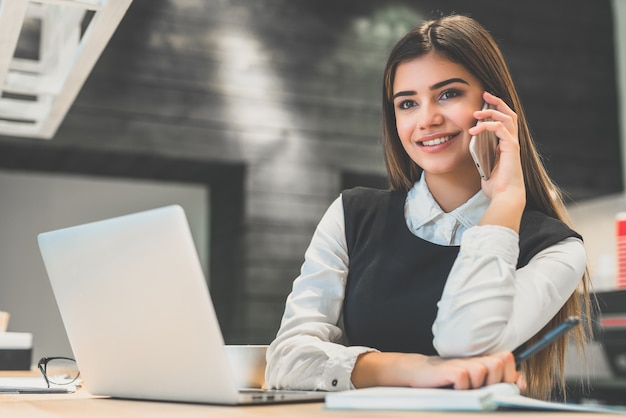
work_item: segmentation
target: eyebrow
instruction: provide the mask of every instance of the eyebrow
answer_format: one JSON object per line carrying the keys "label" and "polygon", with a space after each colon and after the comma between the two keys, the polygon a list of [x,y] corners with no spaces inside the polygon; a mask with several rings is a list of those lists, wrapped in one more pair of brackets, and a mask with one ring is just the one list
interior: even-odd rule
{"label": "eyebrow", "polygon": [[[445,86],[449,84],[456,83],[460,83],[464,84],[469,85],[469,82],[461,78],[453,78],[444,80],[433,85],[428,89],[432,90],[436,90]],[[398,97],[414,95],[416,91],[400,91],[392,96],[392,100],[394,100]]]}

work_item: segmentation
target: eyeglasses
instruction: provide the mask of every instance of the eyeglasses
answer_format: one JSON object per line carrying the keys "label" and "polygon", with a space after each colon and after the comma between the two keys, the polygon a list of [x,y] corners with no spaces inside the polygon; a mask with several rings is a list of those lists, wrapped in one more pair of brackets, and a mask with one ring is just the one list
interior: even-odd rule
{"label": "eyeglasses", "polygon": [[38,363],[38,369],[42,374],[47,383],[48,389],[52,385],[68,385],[74,383],[78,378],[80,374],[75,360],[68,357],[42,357]]}

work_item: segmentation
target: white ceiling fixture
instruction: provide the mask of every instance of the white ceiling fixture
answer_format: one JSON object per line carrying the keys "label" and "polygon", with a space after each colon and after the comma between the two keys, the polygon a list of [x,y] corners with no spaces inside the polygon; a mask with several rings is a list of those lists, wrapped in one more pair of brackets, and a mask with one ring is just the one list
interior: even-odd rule
{"label": "white ceiling fixture", "polygon": [[0,0],[0,135],[49,139],[53,137],[105,47],[124,16],[133,0]]}

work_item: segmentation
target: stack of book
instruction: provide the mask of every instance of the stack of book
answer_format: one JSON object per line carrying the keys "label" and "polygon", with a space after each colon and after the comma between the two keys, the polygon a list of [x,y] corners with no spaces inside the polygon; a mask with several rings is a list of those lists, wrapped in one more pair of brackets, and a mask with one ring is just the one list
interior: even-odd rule
{"label": "stack of book", "polygon": [[32,334],[23,332],[0,332],[0,370],[30,370],[32,357]]}
{"label": "stack of book", "polygon": [[24,332],[5,332],[8,325],[9,315],[7,312],[0,312],[0,370],[30,370],[32,357],[32,334]]}

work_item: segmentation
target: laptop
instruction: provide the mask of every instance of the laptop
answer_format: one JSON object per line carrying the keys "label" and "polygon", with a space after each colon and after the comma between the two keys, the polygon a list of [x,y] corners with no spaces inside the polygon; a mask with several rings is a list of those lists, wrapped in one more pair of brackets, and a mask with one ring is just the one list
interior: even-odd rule
{"label": "laptop", "polygon": [[249,390],[237,388],[213,305],[184,211],[180,206],[174,205],[39,234],[38,243],[65,329],[86,390],[93,395],[101,395],[119,398],[220,404],[229,405],[315,401],[323,401],[325,392],[315,391]]}

